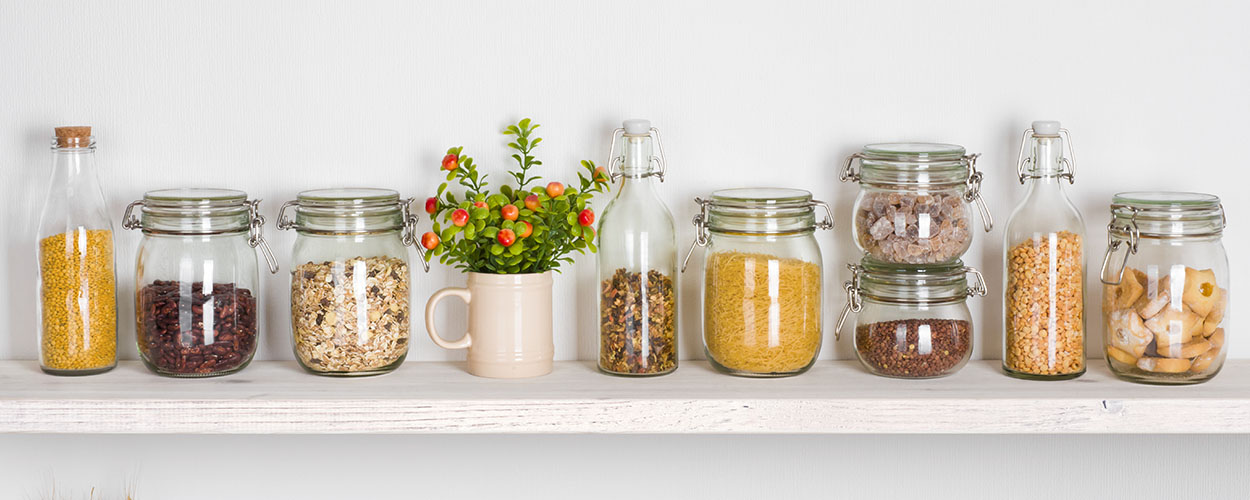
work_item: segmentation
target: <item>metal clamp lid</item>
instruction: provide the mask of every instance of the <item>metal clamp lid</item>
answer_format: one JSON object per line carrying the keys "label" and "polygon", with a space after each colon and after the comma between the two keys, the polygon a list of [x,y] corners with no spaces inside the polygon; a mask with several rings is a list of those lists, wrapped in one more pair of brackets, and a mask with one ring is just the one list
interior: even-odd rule
{"label": "metal clamp lid", "polygon": [[[429,264],[425,257],[425,252],[423,247],[419,245],[418,228],[419,216],[410,209],[416,198],[406,198],[393,203],[399,209],[402,223],[400,238],[403,246],[416,246],[424,271],[429,272]],[[288,230],[296,228],[297,224],[293,218],[287,217],[286,213],[288,209],[293,207],[297,210],[301,205],[298,200],[291,200],[283,204],[279,211],[276,226],[281,230]]]}
{"label": "metal clamp lid", "polygon": [[[692,222],[696,229],[696,236],[682,262],[680,272],[685,271],[695,248],[707,246],[710,241],[709,216],[709,207],[716,204],[714,200],[696,197],[694,201],[700,206],[699,212],[693,217]],[[808,200],[807,205],[811,207],[822,207],[827,212],[823,219],[814,222],[814,228],[825,230],[834,229],[834,223],[832,210],[828,203],[818,200]]]}
{"label": "metal clamp lid", "polygon": [[983,175],[980,171],[976,169],[975,164],[980,155],[978,153],[963,156],[968,163],[970,172],[967,182],[967,189],[963,195],[965,201],[971,203],[975,202],[981,216],[983,223],[984,232],[991,232],[993,225],[993,219],[986,203],[981,195],[981,187],[983,179]]}
{"label": "metal clamp lid", "polygon": [[[1107,247],[1100,270],[1100,280],[1107,285],[1117,286],[1122,282],[1125,269],[1130,255],[1137,253],[1140,234],[1136,221],[1138,209],[1134,207],[1116,204],[1112,206],[1112,211],[1119,209],[1128,209],[1132,215],[1122,226],[1117,226],[1114,215],[1107,227]],[[1111,261],[1113,255],[1122,243],[1120,239],[1112,236],[1121,232],[1127,235],[1126,249],[1119,265],[1119,270],[1114,272],[1114,279],[1108,279],[1108,265]]]}
{"label": "metal clamp lid", "polygon": [[[609,157],[607,164],[607,168],[611,181],[615,182],[624,176],[624,168],[622,158],[616,155],[616,151],[618,140],[626,135],[625,127],[615,128],[611,136]],[[666,163],[662,143],[658,129],[654,127],[650,127],[647,134],[655,139],[658,154],[650,156],[649,163],[650,165],[658,164],[658,170],[657,175],[660,181],[664,182],[666,174]]]}
{"label": "metal clamp lid", "polygon": [[[1068,179],[1069,184],[1074,184],[1075,158],[1073,144],[1070,133],[1067,129],[1059,128],[1058,135],[1062,137],[1067,155],[1060,157],[1060,172],[1057,177]],[[1017,171],[1019,182],[1023,185],[1027,178],[1037,178],[1027,173],[1028,167],[1032,162],[1032,158],[1026,154],[1029,139],[1035,134],[1035,128],[1031,127],[1023,133],[1017,165]]]}
{"label": "metal clamp lid", "polygon": [[[835,340],[840,340],[840,333],[849,314],[862,312],[862,278],[866,272],[863,266],[851,263],[846,266],[852,273],[852,279],[843,283],[847,296],[847,302],[840,314],[835,325]],[[966,274],[972,274],[973,282],[964,290],[964,297],[970,297],[974,296],[983,297],[988,293],[988,287],[982,273],[974,267],[966,266],[959,269]]]}
{"label": "metal clamp lid", "polygon": [[[254,249],[259,248],[265,258],[271,274],[276,274],[279,269],[277,260],[275,256],[263,235],[263,229],[266,219],[259,212],[260,199],[242,201],[242,203],[248,210],[248,245]],[[147,207],[146,203],[142,199],[129,203],[123,215],[122,227],[128,230],[139,229],[143,227],[141,219],[134,212],[137,207]]]}

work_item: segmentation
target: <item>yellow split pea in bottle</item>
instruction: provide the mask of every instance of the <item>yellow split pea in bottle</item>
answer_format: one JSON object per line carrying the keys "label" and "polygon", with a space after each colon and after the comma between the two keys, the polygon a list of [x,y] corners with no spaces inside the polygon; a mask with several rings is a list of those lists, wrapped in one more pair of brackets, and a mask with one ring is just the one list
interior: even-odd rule
{"label": "yellow split pea in bottle", "polygon": [[59,375],[87,375],[107,371],[115,366],[117,341],[116,284],[111,223],[107,214],[107,204],[99,184],[95,163],[95,143],[90,134],[90,127],[62,127],[56,129],[56,138],[53,144],[53,173],[47,198],[41,214],[38,232],[39,286],[39,328],[41,368],[47,373]]}

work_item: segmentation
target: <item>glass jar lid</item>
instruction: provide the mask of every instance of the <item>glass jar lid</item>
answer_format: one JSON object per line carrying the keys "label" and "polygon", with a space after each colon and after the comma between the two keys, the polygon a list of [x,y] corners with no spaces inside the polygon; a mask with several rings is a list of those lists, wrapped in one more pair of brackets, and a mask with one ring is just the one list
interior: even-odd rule
{"label": "glass jar lid", "polygon": [[[810,231],[818,227],[828,229],[832,227],[831,211],[826,203],[812,200],[812,194],[805,190],[781,188],[737,188],[714,191],[707,200],[695,199],[705,208],[707,229],[713,232],[737,234],[757,234],[774,235]],[[826,219],[820,222],[816,222],[815,209],[818,205],[826,208]]]}
{"label": "glass jar lid", "polygon": [[[964,265],[961,260],[949,264],[927,265],[900,265],[881,263],[865,257],[859,265],[848,264],[853,278],[843,283],[847,296],[847,302],[838,319],[835,329],[835,337],[840,339],[840,331],[850,313],[861,311],[863,298],[876,302],[904,305],[938,305],[964,302],[970,296],[985,296],[988,291],[984,278],[977,269]],[[970,287],[967,278],[968,273],[972,275],[973,281]]]}
{"label": "glass jar lid", "polygon": [[[148,191],[142,199],[129,203],[123,216],[122,226],[126,229],[142,229],[144,234],[190,236],[207,236],[247,232],[249,246],[260,249],[265,256],[271,272],[278,272],[277,262],[263,235],[265,219],[259,212],[259,200],[249,200],[245,192],[229,189],[180,188]],[[140,208],[139,216],[134,215],[134,208]]]}
{"label": "glass jar lid", "polygon": [[[876,184],[917,187],[932,186],[948,186],[966,183],[975,171],[974,163],[978,155],[968,155],[962,146],[950,144],[932,143],[883,143],[866,145],[861,152],[849,157],[841,175],[841,180]],[[860,161],[859,170],[854,169],[854,160]]]}
{"label": "glass jar lid", "polygon": [[1112,220],[1107,229],[1114,235],[1127,239],[1133,237],[1133,233],[1140,237],[1165,239],[1174,238],[1219,236],[1223,231],[1226,221],[1221,201],[1217,196],[1202,193],[1182,192],[1125,192],[1114,195],[1110,206]]}
{"label": "glass jar lid", "polygon": [[[393,190],[372,188],[336,188],[304,191],[299,193],[296,200],[285,203],[279,214],[278,229],[295,229],[301,232],[328,234],[364,234],[399,230],[404,228],[409,200],[401,200],[399,193]],[[291,207],[296,214],[293,220],[286,217],[284,212]]]}
{"label": "glass jar lid", "polygon": [[[123,227],[130,229],[140,228],[149,233],[173,233],[186,235],[209,234],[219,234],[244,231],[249,228],[251,207],[245,192],[228,189],[179,188],[156,190],[145,193],[142,200],[131,203],[128,207],[123,222]],[[138,219],[133,214],[133,208],[140,208]]]}

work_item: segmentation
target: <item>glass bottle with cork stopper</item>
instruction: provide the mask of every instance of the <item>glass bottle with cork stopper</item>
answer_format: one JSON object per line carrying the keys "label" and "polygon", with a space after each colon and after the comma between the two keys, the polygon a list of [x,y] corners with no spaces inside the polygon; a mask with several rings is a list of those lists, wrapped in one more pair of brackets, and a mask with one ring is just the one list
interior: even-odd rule
{"label": "glass bottle with cork stopper", "polygon": [[614,131],[608,163],[608,172],[613,181],[621,180],[617,195],[604,210],[599,227],[600,335],[599,369],[608,374],[635,376],[661,375],[672,372],[677,366],[676,244],[673,217],[659,196],[656,186],[664,181],[666,166],[658,132],[647,120],[631,119]]}
{"label": "glass bottle with cork stopper", "polygon": [[89,126],[56,127],[52,148],[53,163],[50,185],[38,224],[38,328],[41,368],[48,373],[58,375],[88,375],[108,371],[116,365],[117,323],[113,233],[105,197],[100,185],[95,158],[95,142]]}
{"label": "glass bottle with cork stopper", "polygon": [[1070,134],[1056,121],[1035,121],[1023,135],[1017,172],[1020,183],[1028,186],[1027,194],[1010,217],[1004,236],[1005,267],[1004,278],[1004,320],[1003,369],[1011,376],[1032,379],[1071,379],[1085,373],[1084,256],[1084,220],[1065,192],[1065,184],[1073,184],[1075,163]]}

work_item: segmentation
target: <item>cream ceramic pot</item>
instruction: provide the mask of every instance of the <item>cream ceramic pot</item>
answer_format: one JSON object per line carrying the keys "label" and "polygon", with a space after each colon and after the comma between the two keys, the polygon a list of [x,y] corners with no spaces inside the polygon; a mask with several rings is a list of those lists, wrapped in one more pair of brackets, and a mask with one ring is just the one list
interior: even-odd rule
{"label": "cream ceramic pot", "polygon": [[[446,349],[468,349],[468,372],[478,376],[496,378],[521,378],[545,375],[551,371],[554,354],[552,318],[552,272],[511,275],[474,273],[470,272],[466,288],[446,287],[432,295],[427,303],[425,314],[427,330],[434,343]],[[468,330],[459,340],[447,341],[437,331],[434,324],[434,315],[438,302],[449,296],[459,297],[468,304]]]}

